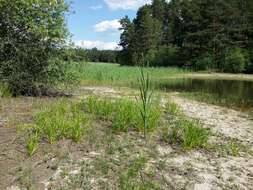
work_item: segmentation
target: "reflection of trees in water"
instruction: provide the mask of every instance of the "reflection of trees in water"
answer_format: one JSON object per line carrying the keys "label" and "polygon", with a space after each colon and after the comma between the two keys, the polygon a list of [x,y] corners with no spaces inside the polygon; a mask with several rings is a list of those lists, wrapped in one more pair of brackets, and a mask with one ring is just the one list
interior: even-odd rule
{"label": "reflection of trees in water", "polygon": [[253,90],[253,82],[247,81],[240,81],[226,80],[204,79],[171,79],[173,80],[165,81],[159,81],[155,82],[155,86],[163,90],[172,91],[187,92],[202,93],[206,93],[213,94],[218,98],[223,98],[228,99],[231,103],[235,103],[250,104],[247,106],[253,106],[253,98],[252,94]]}

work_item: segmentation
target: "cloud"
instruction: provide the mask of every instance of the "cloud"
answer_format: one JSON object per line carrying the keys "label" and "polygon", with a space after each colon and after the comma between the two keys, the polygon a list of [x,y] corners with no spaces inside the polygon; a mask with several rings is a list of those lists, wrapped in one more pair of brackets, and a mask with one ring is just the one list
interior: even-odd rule
{"label": "cloud", "polygon": [[76,46],[81,48],[88,49],[96,48],[100,50],[114,50],[119,49],[119,47],[117,43],[115,42],[108,42],[96,41],[82,40],[78,40],[80,41],[76,41],[75,44]]}
{"label": "cloud", "polygon": [[95,6],[91,6],[90,9],[94,10],[98,10],[103,8],[103,6],[101,5],[97,5]]}
{"label": "cloud", "polygon": [[119,32],[119,27],[120,29],[121,25],[118,19],[114,19],[116,20],[106,20],[99,23],[95,25],[94,24],[94,28],[95,32]]}
{"label": "cloud", "polygon": [[151,0],[104,0],[108,7],[113,10],[123,9],[124,10],[135,10],[139,8],[139,7],[151,2]]}

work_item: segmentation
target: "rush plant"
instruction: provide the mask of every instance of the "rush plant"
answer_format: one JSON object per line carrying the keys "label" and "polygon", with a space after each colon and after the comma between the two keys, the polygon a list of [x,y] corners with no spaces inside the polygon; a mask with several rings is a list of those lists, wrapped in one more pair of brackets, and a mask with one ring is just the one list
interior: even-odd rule
{"label": "rush plant", "polygon": [[149,128],[149,122],[150,112],[152,104],[152,99],[153,93],[151,85],[151,80],[148,73],[145,73],[143,67],[141,67],[140,70],[139,84],[140,100],[140,110],[141,118],[143,122],[143,126],[144,136],[146,138],[147,129]]}

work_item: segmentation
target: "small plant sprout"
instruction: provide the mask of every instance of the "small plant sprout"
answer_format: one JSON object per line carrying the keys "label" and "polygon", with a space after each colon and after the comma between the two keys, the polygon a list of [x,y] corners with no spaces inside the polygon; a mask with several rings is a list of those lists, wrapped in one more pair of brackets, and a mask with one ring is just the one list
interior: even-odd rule
{"label": "small plant sprout", "polygon": [[31,134],[28,140],[27,145],[27,149],[29,156],[33,156],[33,155],[38,148],[39,142],[39,137],[38,133],[34,133],[36,134]]}

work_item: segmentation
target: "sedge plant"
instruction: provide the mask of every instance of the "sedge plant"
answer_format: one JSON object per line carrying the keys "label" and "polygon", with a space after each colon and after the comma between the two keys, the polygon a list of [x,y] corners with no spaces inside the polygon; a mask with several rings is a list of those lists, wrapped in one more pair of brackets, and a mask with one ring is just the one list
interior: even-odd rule
{"label": "sedge plant", "polygon": [[152,104],[152,100],[153,92],[151,85],[151,80],[148,73],[145,73],[143,67],[140,67],[139,87],[140,97],[140,112],[143,124],[143,128],[144,136],[146,139],[147,130],[149,126],[149,122],[150,112]]}

